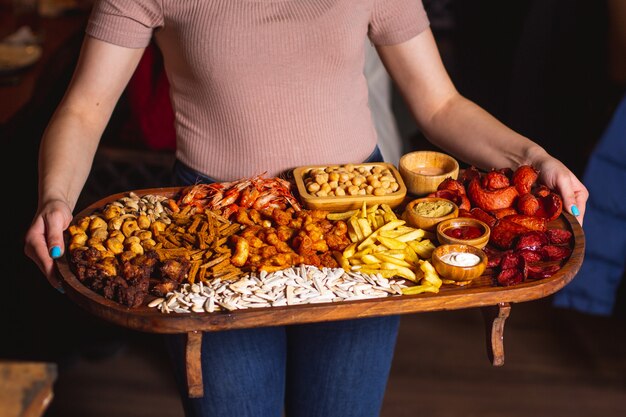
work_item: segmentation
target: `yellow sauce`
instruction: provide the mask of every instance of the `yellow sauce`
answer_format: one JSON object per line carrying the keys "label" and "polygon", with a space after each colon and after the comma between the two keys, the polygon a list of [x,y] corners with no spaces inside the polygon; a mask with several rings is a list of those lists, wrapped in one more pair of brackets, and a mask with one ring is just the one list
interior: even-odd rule
{"label": "yellow sauce", "polygon": [[436,200],[434,201],[426,201],[417,203],[413,208],[416,214],[425,217],[441,217],[451,213],[454,209],[453,203],[443,200]]}

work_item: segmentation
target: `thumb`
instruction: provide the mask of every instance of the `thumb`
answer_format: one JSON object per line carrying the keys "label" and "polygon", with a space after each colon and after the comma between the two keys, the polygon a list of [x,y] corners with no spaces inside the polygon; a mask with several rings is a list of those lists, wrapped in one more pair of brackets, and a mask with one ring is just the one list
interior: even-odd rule
{"label": "thumb", "polygon": [[588,194],[586,188],[576,179],[570,177],[559,183],[558,187],[561,193],[563,200],[564,210],[576,217],[582,227],[585,211],[587,196]]}
{"label": "thumb", "polygon": [[49,254],[54,259],[61,257],[64,252],[64,243],[63,232],[68,227],[72,217],[62,212],[64,211],[55,210],[43,216],[46,233],[46,240]]}

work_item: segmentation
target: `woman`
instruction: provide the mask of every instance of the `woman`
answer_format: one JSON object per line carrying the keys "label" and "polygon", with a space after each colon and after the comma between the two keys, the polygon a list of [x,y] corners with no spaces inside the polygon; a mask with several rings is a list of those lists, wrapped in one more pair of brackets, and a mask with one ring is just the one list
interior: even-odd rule
{"label": "woman", "polygon": [[[182,0],[105,0],[95,4],[74,78],[45,132],[40,151],[39,207],[27,236],[25,250],[56,288],[60,285],[54,274],[52,259],[62,255],[62,232],[70,223],[75,203],[88,175],[98,141],[117,102],[152,35],[163,52],[176,119],[178,174],[180,184],[201,180],[231,180],[267,171],[271,176],[304,164],[336,164],[380,159],[367,99],[367,85],[363,76],[364,42],[368,36],[405,98],[421,130],[436,145],[468,163],[487,169],[531,164],[540,170],[542,181],[560,191],[568,208],[582,222],[587,194],[583,185],[565,166],[532,141],[510,130],[457,92],[443,66],[420,0],[362,0],[278,1],[222,0],[189,2]],[[204,334],[203,341],[204,399],[183,399],[187,415],[280,416],[283,406],[287,416],[373,416],[379,413],[395,344],[399,320],[398,316]],[[167,342],[175,362],[182,373],[182,341],[170,336]],[[181,393],[186,392],[181,378]]]}

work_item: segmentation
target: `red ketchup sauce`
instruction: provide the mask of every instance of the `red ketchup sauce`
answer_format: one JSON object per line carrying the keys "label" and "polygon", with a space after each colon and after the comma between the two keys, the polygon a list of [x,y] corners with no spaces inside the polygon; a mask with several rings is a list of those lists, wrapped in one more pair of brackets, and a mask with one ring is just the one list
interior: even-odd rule
{"label": "red ketchup sauce", "polygon": [[444,230],[444,234],[451,237],[459,239],[474,239],[480,237],[484,232],[483,227],[473,226],[460,226],[458,227],[451,228]]}

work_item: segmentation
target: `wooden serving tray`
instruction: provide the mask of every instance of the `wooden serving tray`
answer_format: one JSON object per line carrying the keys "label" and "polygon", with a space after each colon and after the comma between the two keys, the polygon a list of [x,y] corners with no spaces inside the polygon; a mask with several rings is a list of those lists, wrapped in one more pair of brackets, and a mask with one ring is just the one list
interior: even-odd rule
{"label": "wooden serving tray", "polygon": [[[294,324],[441,310],[449,310],[528,301],[548,296],[566,285],[577,273],[582,263],[584,252],[584,235],[582,229],[573,216],[566,213],[550,223],[550,227],[571,230],[574,242],[572,254],[563,267],[551,277],[539,280],[529,281],[510,287],[493,287],[492,271],[488,268],[484,275],[463,287],[444,285],[437,294],[429,293],[363,300],[249,309],[227,312],[176,314],[163,314],[156,309],[147,307],[129,308],[105,298],[82,284],[71,271],[67,255],[57,260],[56,264],[63,281],[68,297],[93,314],[119,325],[141,331],[159,333],[182,333],[192,331],[214,331],[243,328]],[[127,195],[121,192],[98,201],[76,215],[75,219],[88,215],[106,204]],[[137,195],[156,194],[173,197],[181,188],[160,188],[134,191]]]}
{"label": "wooden serving tray", "polygon": [[[531,280],[509,287],[497,287],[493,285],[493,271],[489,268],[482,276],[466,286],[443,285],[438,294],[427,293],[361,300],[262,308],[243,309],[229,312],[221,311],[210,313],[165,314],[154,308],[147,307],[147,303],[154,297],[148,298],[144,306],[137,308],[129,308],[105,298],[82,284],[71,271],[67,255],[56,260],[56,266],[68,297],[87,311],[105,320],[124,327],[144,332],[170,334],[185,333],[189,334],[188,355],[199,358],[200,332],[320,322],[380,316],[481,307],[485,315],[488,332],[488,354],[494,365],[503,365],[503,327],[510,310],[510,304],[540,299],[556,292],[572,280],[581,267],[584,255],[585,239],[582,228],[574,217],[564,212],[560,217],[550,223],[548,227],[568,230],[573,233],[572,254],[560,270],[551,277],[539,280]],[[119,193],[96,202],[76,215],[75,219],[88,215],[99,208],[128,194]],[[134,191],[137,195],[156,194],[173,197],[181,188],[158,188]],[[197,390],[201,389],[196,370],[190,373],[190,395],[193,387]]]}
{"label": "wooden serving tray", "polygon": [[308,192],[304,183],[304,176],[311,170],[317,168],[325,168],[338,165],[325,165],[305,166],[299,167],[293,170],[293,174],[300,199],[304,207],[311,209],[318,209],[338,212],[361,208],[364,200],[369,207],[376,204],[386,204],[393,208],[399,206],[404,200],[407,194],[407,189],[402,177],[394,165],[389,163],[379,162],[381,163],[367,163],[353,164],[355,168],[379,166],[389,169],[400,186],[397,191],[383,196],[366,195],[352,196],[336,196],[320,197],[313,195]]}

